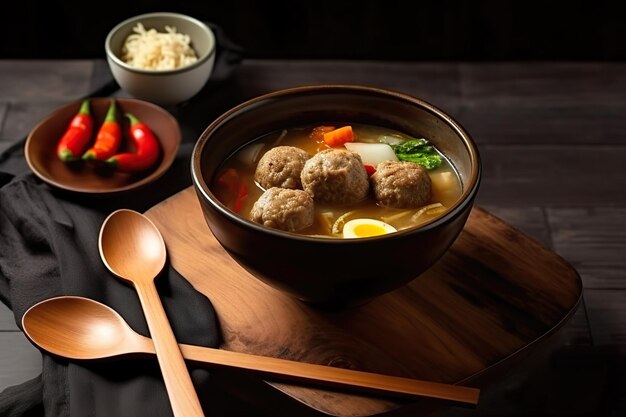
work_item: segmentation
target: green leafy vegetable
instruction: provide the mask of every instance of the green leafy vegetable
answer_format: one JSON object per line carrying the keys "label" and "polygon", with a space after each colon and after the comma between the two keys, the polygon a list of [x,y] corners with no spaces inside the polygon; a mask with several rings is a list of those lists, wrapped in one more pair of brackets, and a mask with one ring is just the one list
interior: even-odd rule
{"label": "green leafy vegetable", "polygon": [[422,165],[429,170],[436,168],[442,163],[442,157],[428,141],[422,138],[423,139],[412,139],[397,145],[391,145],[391,146],[399,160],[412,162]]}

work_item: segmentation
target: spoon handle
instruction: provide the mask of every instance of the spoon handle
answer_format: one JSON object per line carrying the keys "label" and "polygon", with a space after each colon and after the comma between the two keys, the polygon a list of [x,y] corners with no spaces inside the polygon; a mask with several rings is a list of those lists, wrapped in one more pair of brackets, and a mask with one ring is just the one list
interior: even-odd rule
{"label": "spoon handle", "polygon": [[178,417],[195,417],[204,415],[185,362],[170,325],[153,282],[138,282],[134,282],[151,335],[174,415]]}
{"label": "spoon handle", "polygon": [[322,383],[330,387],[351,388],[376,393],[400,395],[406,397],[426,397],[441,400],[450,405],[477,406],[480,390],[475,388],[365,372],[353,370],[300,362],[217,349],[180,344],[180,348],[185,358],[194,361],[259,372],[266,377],[279,378],[309,383]]}

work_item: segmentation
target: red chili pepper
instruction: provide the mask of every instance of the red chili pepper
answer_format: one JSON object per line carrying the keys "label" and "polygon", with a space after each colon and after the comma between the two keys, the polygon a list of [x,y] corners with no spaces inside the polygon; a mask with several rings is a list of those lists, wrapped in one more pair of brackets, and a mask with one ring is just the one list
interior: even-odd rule
{"label": "red chili pepper", "polygon": [[247,188],[245,184],[246,183],[242,183],[238,194],[233,206],[233,210],[238,213],[241,209],[245,200],[246,199],[248,195]]}
{"label": "red chili pepper", "polygon": [[137,172],[145,170],[149,168],[157,161],[160,154],[160,144],[147,124],[143,123],[130,113],[125,113],[125,116],[129,118],[131,123],[130,128],[130,136],[136,148],[135,152],[128,152],[117,154],[106,160],[107,164],[123,172]]}
{"label": "red chili pepper", "polygon": [[70,161],[79,158],[90,141],[93,130],[93,119],[90,113],[89,100],[84,100],[81,105],[79,112],[74,116],[64,134],[59,141],[57,145],[56,151],[58,158],[64,161]]}
{"label": "red chili pepper", "polygon": [[369,164],[364,164],[365,169],[367,173],[368,177],[372,175],[376,172],[376,168],[373,165]]}
{"label": "red chili pepper", "polygon": [[226,199],[230,201],[229,207],[236,212],[240,211],[244,202],[248,195],[246,184],[241,181],[236,170],[232,168],[229,168],[223,172],[217,180],[218,185],[223,188],[226,194],[227,194]]}
{"label": "red chili pepper", "polygon": [[116,111],[116,103],[114,99],[112,99],[106,117],[97,134],[96,139],[92,147],[83,154],[82,159],[89,160],[105,160],[113,156],[118,149],[122,140],[122,136],[120,124],[117,122]]}

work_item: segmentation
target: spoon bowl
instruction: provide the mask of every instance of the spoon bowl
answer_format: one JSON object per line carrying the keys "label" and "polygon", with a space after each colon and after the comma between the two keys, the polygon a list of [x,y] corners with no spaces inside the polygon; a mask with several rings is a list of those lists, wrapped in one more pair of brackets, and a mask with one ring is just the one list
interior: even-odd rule
{"label": "spoon bowl", "polygon": [[[155,354],[155,349],[151,340],[135,332],[115,310],[94,300],[73,296],[62,296],[42,301],[28,309],[22,318],[23,331],[33,343],[43,349],[56,355],[73,359],[101,359],[123,355],[140,353]],[[440,400],[455,405],[476,406],[480,390],[473,388],[351,370],[229,351],[181,344],[179,348],[186,359],[208,364],[252,371],[271,378],[309,383],[388,395],[408,397],[423,397]]]}
{"label": "spoon bowl", "polygon": [[116,311],[105,305],[90,299],[73,296],[65,296],[48,299],[38,303],[29,308],[22,318],[22,326],[27,337],[41,348],[55,355],[77,360],[100,359],[136,352],[154,353],[154,349],[150,340],[133,331],[126,322]]}
{"label": "spoon bowl", "polygon": [[103,262],[109,270],[121,279],[132,282],[139,280],[151,283],[164,267],[167,257],[164,241],[158,229],[148,218],[137,212],[130,210],[118,210],[111,214],[105,221],[101,229],[99,239],[99,248]]}

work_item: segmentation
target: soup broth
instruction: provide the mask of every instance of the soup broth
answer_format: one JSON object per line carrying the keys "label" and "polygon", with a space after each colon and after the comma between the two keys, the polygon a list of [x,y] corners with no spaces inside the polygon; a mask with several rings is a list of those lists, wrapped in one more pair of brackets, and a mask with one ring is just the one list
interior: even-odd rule
{"label": "soup broth", "polygon": [[[442,158],[442,163],[437,167],[428,171],[432,184],[432,199],[422,207],[409,209],[400,209],[378,205],[370,190],[368,197],[354,204],[323,204],[315,201],[314,210],[314,222],[311,226],[296,232],[301,234],[328,237],[342,237],[341,230],[344,224],[351,219],[364,218],[380,220],[392,226],[398,231],[412,227],[416,227],[445,213],[461,196],[462,186],[457,172],[445,155],[435,148]],[[265,190],[254,179],[257,163],[264,153],[277,146],[293,146],[304,150],[312,156],[322,150],[330,148],[323,141],[315,140],[311,135],[314,128],[321,124],[303,126],[270,133],[251,142],[239,150],[225,161],[211,187],[212,191],[220,201],[243,217],[249,220],[252,207]],[[392,145],[400,144],[413,138],[396,131],[375,126],[353,123],[354,141],[366,143],[386,143]],[[227,172],[236,174],[237,187],[224,186],[224,181],[216,180]],[[344,126],[334,123],[329,123],[333,126]]]}

